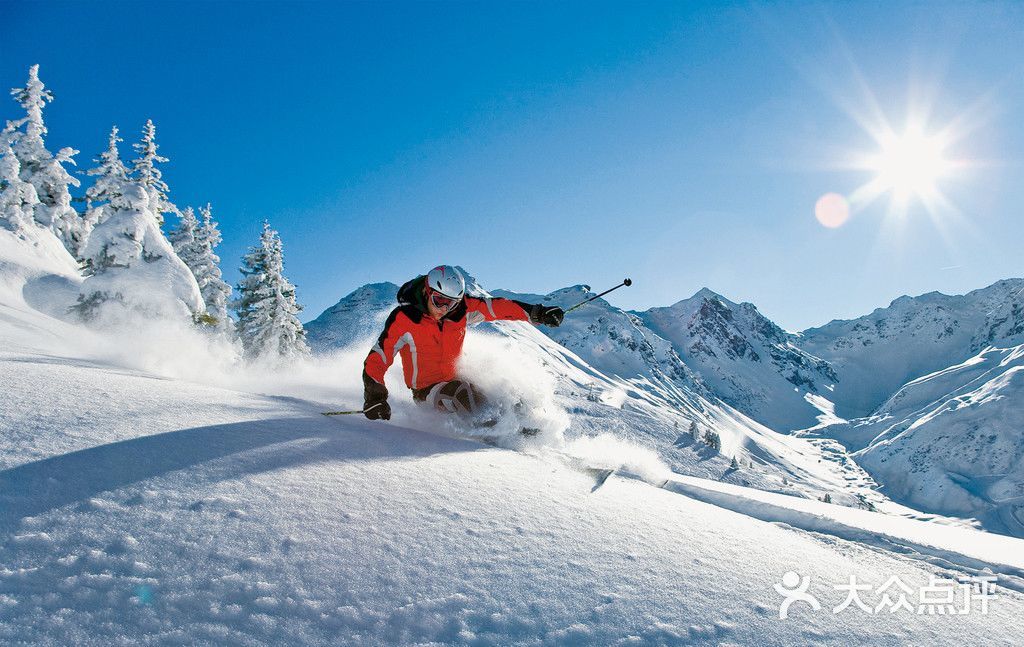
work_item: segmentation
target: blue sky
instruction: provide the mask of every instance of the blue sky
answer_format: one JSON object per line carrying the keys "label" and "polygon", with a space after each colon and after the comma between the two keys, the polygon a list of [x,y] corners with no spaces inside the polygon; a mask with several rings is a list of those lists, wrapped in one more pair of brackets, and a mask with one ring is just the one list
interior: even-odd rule
{"label": "blue sky", "polygon": [[[0,87],[20,86],[33,62],[57,100],[46,109],[50,149],[73,145],[81,168],[89,168],[115,122],[130,145],[148,117],[156,123],[172,200],[181,206],[211,202],[226,238],[219,250],[227,279],[236,281],[239,256],[256,241],[264,217],[282,234],[288,275],[297,285],[307,321],[364,282],[403,280],[443,262],[463,265],[487,287],[541,293],[584,282],[600,290],[630,276],[635,286],[615,293],[612,302],[630,309],[672,304],[706,286],[736,301],[749,301],[791,331],[865,313],[904,293],[963,292],[1021,274],[1024,130],[1024,6],[1011,3],[796,3],[789,8],[748,3],[49,3],[7,1],[0,29]],[[947,157],[971,161],[936,183],[951,206],[931,211],[913,199],[904,213],[894,212],[887,195],[857,207],[845,226],[826,229],[814,218],[815,201],[829,191],[850,197],[874,172],[843,167],[854,152],[879,149],[863,122],[883,119],[898,130],[927,107],[929,132],[954,122],[959,137],[946,150]],[[0,118],[17,117],[18,107],[10,100]]]}

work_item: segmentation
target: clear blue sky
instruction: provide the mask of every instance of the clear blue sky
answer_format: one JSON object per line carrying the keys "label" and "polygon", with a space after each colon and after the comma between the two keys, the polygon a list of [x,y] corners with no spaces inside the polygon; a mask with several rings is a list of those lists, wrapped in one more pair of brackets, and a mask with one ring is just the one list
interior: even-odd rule
{"label": "clear blue sky", "polygon": [[[904,293],[962,292],[1023,273],[1024,5],[1017,3],[795,3],[791,8],[745,3],[191,3],[7,2],[0,23],[0,87],[20,86],[33,62],[57,100],[46,109],[50,149],[73,145],[81,168],[89,168],[115,122],[130,145],[148,117],[155,121],[172,199],[180,206],[212,202],[226,239],[219,250],[228,280],[236,281],[238,260],[267,218],[283,235],[287,275],[297,284],[307,320],[361,284],[385,280],[399,282],[442,262],[462,264],[487,287],[541,293],[582,282],[602,289],[630,275],[635,286],[615,293],[613,303],[637,309],[670,304],[707,286],[736,301],[748,300],[791,331],[865,313]],[[826,229],[814,217],[814,202],[827,191],[849,196],[873,174],[840,167],[852,152],[878,148],[855,116],[870,113],[870,98],[893,127],[902,128],[910,105],[930,106],[930,129],[953,121],[970,127],[946,154],[982,162],[942,180],[939,186],[958,211],[932,214],[915,202],[902,217],[891,214],[885,196],[856,212],[843,228]],[[17,105],[8,100],[0,118],[17,117]]]}

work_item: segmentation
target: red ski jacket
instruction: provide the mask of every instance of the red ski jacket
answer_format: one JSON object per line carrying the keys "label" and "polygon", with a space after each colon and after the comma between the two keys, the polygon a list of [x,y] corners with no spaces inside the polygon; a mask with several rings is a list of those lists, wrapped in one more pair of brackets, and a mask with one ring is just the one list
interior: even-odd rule
{"label": "red ski jacket", "polygon": [[410,389],[417,390],[439,383],[455,379],[457,361],[461,353],[467,325],[496,320],[519,320],[528,321],[531,305],[503,298],[479,298],[467,296],[439,321],[435,321],[427,312],[424,294],[425,277],[418,277],[402,286],[398,293],[399,306],[392,311],[376,344],[371,350],[364,363],[364,377],[383,385],[385,373],[393,362],[396,353],[401,354],[405,383]]}

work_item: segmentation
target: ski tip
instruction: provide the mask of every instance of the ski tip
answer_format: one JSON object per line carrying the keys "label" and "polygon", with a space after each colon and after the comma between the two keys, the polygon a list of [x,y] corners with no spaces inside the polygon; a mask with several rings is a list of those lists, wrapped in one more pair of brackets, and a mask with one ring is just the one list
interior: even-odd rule
{"label": "ski tip", "polygon": [[614,469],[603,469],[595,471],[595,482],[591,490],[591,493],[595,492],[603,486],[615,471]]}

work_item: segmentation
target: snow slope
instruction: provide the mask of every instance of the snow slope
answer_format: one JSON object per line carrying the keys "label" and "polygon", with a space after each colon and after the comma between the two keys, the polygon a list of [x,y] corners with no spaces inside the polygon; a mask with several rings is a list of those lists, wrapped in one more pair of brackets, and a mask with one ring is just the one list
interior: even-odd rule
{"label": "snow slope", "polygon": [[50,337],[56,344],[73,337],[72,328],[61,326],[60,319],[68,316],[68,308],[75,304],[81,279],[77,263],[51,231],[34,225],[29,225],[17,232],[0,227],[0,321],[6,324],[5,342],[9,344],[34,344],[39,337]]}
{"label": "snow slope", "polygon": [[882,484],[888,496],[919,509],[946,515],[976,519],[986,529],[1024,537],[1024,345],[1007,348],[988,348],[965,362],[910,381],[870,416],[820,430],[821,434],[839,439],[857,452],[852,456]]}
{"label": "snow slope", "polygon": [[[946,577],[978,571],[978,552],[992,536],[974,532],[934,539],[933,554],[905,550],[898,534],[885,550],[884,532],[863,543],[853,533],[833,534],[826,523],[809,533],[732,511],[745,501],[738,495],[723,507],[617,476],[591,494],[592,478],[557,461],[412,430],[405,425],[322,418],[314,413],[325,403],[229,390],[41,354],[4,352],[0,359],[4,387],[3,428],[19,432],[5,449],[0,475],[0,606],[0,639],[55,644],[181,643],[398,644],[855,644],[951,643],[984,636],[992,644],[1013,644],[1024,599],[1014,591],[1023,542],[991,552],[989,567],[1005,582],[987,615],[940,616],[820,610],[798,604],[780,621],[775,586],[788,570],[811,577],[810,591],[829,608],[842,602],[832,586],[852,574],[877,586],[893,575],[917,589],[933,575]],[[908,522],[931,538],[933,525]],[[88,384],[103,383],[100,397]]]}
{"label": "snow slope", "polygon": [[[652,414],[659,390],[623,396],[622,405],[584,400],[594,408],[564,412],[613,437],[580,433],[570,424],[565,442],[502,449],[444,435],[444,421],[397,397],[392,423],[320,416],[317,412],[359,399],[360,352],[335,354],[279,374],[225,367],[185,334],[173,348],[124,353],[134,343],[122,330],[111,344],[19,303],[12,288],[31,273],[2,274],[5,316],[0,322],[0,426],[5,437],[0,453],[0,642],[46,644],[634,644],[946,644],[985,637],[992,644],[1014,644],[1024,605],[1020,540],[902,520],[704,479],[674,476],[665,490],[628,475],[649,478],[665,466],[643,446],[618,432]],[[915,590],[936,577],[952,578],[980,573],[999,575],[998,598],[961,616],[830,610],[843,601],[835,589],[852,575],[876,587],[895,575]],[[806,577],[824,609],[797,604],[780,620],[778,586],[790,570]],[[522,325],[505,338],[485,335],[470,337],[493,352],[502,344],[557,344]],[[587,382],[603,376],[565,348],[545,358]],[[594,475],[578,467],[584,459],[625,466],[595,492]],[[642,383],[604,376],[602,384],[621,389]],[[468,349],[470,372],[481,354]]]}

